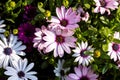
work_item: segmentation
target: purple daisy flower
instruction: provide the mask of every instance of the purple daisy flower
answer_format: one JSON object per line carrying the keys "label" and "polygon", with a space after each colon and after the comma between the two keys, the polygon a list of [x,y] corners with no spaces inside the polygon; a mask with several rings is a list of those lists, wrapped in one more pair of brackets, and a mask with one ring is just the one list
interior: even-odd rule
{"label": "purple daisy flower", "polygon": [[71,51],[70,46],[72,48],[76,47],[75,41],[76,43],[76,38],[70,33],[68,33],[64,28],[64,30],[56,28],[58,29],[56,29],[55,27],[54,31],[46,31],[44,32],[46,36],[43,37],[44,42],[45,40],[44,46],[46,49],[45,48],[45,53],[49,53],[49,52],[53,51],[54,57],[58,57],[56,56],[63,57],[64,55],[64,51],[69,54],[71,53]]}
{"label": "purple daisy flower", "polygon": [[35,34],[35,38],[33,40],[33,44],[34,42],[33,47],[38,48],[38,50],[40,53],[42,49],[43,50],[44,49],[44,45],[45,41],[43,39],[44,35],[45,37],[45,32],[48,31],[46,27],[44,26],[45,25],[41,26],[41,30],[40,28],[36,28],[36,32],[33,34]]}
{"label": "purple daisy flower", "polygon": [[110,10],[108,9],[115,10],[117,7],[118,9],[118,2],[114,0],[94,0],[96,4],[96,8],[94,10],[95,13],[101,12],[99,13],[104,14],[106,12],[108,12],[108,15],[110,15]]}
{"label": "purple daisy flower", "polygon": [[74,69],[75,73],[70,73],[67,78],[66,80],[97,80],[98,75],[94,74],[94,71],[90,68],[92,67],[87,67],[83,66],[85,67],[81,66],[76,67]]}
{"label": "purple daisy flower", "polygon": [[24,23],[20,25],[18,29],[19,33],[18,31],[18,36],[20,40],[24,42],[25,44],[28,43],[32,43],[33,39],[35,35],[34,36],[35,28],[32,24],[28,23]]}
{"label": "purple daisy flower", "polygon": [[48,22],[51,22],[57,24],[51,27],[55,28],[53,27],[58,27],[58,26],[63,29],[74,29],[80,26],[77,24],[80,20],[80,15],[75,11],[71,8],[67,9],[63,6],[60,8],[57,7],[56,9],[56,13],[58,17],[52,16],[51,20]]}
{"label": "purple daisy flower", "polygon": [[80,14],[81,20],[87,22],[89,18],[89,13],[84,11],[82,7],[79,7],[77,10],[78,13]]}
{"label": "purple daisy flower", "polygon": [[[120,60],[120,44],[113,42],[112,42],[108,44],[108,54],[112,60],[113,59],[115,61]],[[114,38],[117,39],[119,39],[120,41],[120,33],[119,32],[115,32],[114,34]]]}
{"label": "purple daisy flower", "polygon": [[36,7],[35,7],[31,5],[28,5],[24,7],[24,11],[25,11],[23,15],[23,18],[26,20],[31,20],[35,17],[36,13]]}

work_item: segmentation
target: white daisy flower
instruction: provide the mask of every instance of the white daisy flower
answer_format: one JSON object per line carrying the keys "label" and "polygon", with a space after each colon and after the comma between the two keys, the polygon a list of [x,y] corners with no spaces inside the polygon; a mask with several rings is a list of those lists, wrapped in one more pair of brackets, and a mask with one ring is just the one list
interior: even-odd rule
{"label": "white daisy flower", "polygon": [[23,43],[20,41],[18,41],[18,37],[13,35],[12,33],[7,40],[6,37],[4,35],[0,35],[1,40],[0,41],[0,67],[3,67],[4,68],[9,65],[9,62],[11,65],[12,61],[16,60],[14,61],[17,61],[21,58],[17,55],[24,56],[25,56],[25,53],[21,50],[25,50],[26,48],[26,46],[21,44]]}
{"label": "white daisy flower", "polygon": [[23,59],[19,59],[19,61],[18,62],[14,62],[12,67],[8,67],[10,66],[6,67],[7,72],[6,70],[4,73],[4,74],[10,76],[8,79],[9,80],[29,80],[27,79],[34,80],[38,80],[38,78],[34,75],[38,73],[34,71],[29,71],[34,67],[34,63],[30,63],[27,67],[28,61],[27,59],[21,60]]}
{"label": "white daisy flower", "polygon": [[63,68],[64,62],[66,61],[62,60],[58,60],[57,68],[56,66],[54,70],[55,76],[56,76],[60,78],[60,80],[65,80],[66,76],[66,74],[65,76],[66,72],[70,70],[70,68]]}
{"label": "white daisy flower", "polygon": [[84,53],[86,52],[84,51],[88,51],[92,52],[93,51],[93,47],[92,49],[90,45],[89,47],[87,42],[83,43],[85,42],[81,42],[81,43],[82,44],[78,43],[78,47],[75,47],[77,48],[73,50],[74,54],[72,56],[77,58],[73,61],[75,62],[79,62],[79,66],[81,64],[84,66],[89,65],[89,62],[92,62],[94,60],[92,56]]}
{"label": "white daisy flower", "polygon": [[4,23],[3,25],[4,21],[5,20],[0,20],[0,33],[6,32],[4,31],[6,30],[2,28],[6,26]]}

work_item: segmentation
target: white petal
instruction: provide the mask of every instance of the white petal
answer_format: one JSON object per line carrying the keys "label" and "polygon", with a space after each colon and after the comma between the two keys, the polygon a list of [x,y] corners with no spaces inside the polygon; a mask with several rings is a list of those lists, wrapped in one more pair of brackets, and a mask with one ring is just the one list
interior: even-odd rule
{"label": "white petal", "polygon": [[24,71],[26,69],[28,62],[28,60],[26,59],[24,59],[22,70]]}
{"label": "white petal", "polygon": [[6,56],[4,61],[3,66],[5,68],[8,66],[9,62],[9,56]]}
{"label": "white petal", "polygon": [[45,52],[51,52],[54,48],[55,50],[55,48],[57,45],[57,43],[53,42],[55,43],[51,43],[47,48],[46,46]]}
{"label": "white petal", "polygon": [[19,80],[17,76],[12,76],[7,79],[9,80]]}
{"label": "white petal", "polygon": [[[5,29],[0,29],[0,33],[4,33],[5,31]],[[1,27],[1,26],[0,25],[0,27]]]}
{"label": "white petal", "polygon": [[64,52],[60,44],[59,43],[57,51],[59,56],[62,57],[63,57],[64,53]]}
{"label": "white petal", "polygon": [[11,48],[15,49],[19,47],[21,44],[22,46],[22,42],[20,41],[18,42]]}
{"label": "white petal", "polygon": [[37,80],[39,79],[35,76],[29,75],[30,76],[25,76],[28,78],[32,80]]}
{"label": "white petal", "polygon": [[69,47],[64,43],[62,44],[61,44],[63,49],[64,49],[66,53],[71,53],[71,51]]}
{"label": "white petal", "polygon": [[34,63],[31,63],[26,67],[25,72],[27,72],[33,68],[34,67]]}
{"label": "white petal", "polygon": [[16,51],[25,50],[26,48],[26,46],[24,45],[21,46],[15,49]]}
{"label": "white petal", "polygon": [[29,72],[25,73],[27,74],[32,75],[34,74],[37,74],[37,72],[33,71]]}

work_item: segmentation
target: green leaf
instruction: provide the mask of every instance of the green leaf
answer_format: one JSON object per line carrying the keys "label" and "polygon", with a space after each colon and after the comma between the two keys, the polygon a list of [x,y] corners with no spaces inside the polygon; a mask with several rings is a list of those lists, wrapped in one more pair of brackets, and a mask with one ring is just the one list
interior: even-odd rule
{"label": "green leaf", "polygon": [[6,20],[11,22],[14,23],[15,23],[15,21],[11,19],[6,19]]}
{"label": "green leaf", "polygon": [[108,67],[107,64],[103,67],[102,72],[102,74],[104,74],[108,71]]}
{"label": "green leaf", "polygon": [[17,3],[15,7],[16,8],[21,7],[22,3],[22,0],[21,0],[18,2]]}
{"label": "green leaf", "polygon": [[98,65],[94,64],[93,63],[92,68],[95,72],[96,71],[98,70]]}
{"label": "green leaf", "polygon": [[90,4],[86,3],[84,5],[86,8],[90,9]]}
{"label": "green leaf", "polygon": [[120,40],[119,39],[115,39],[114,37],[113,42],[120,44]]}

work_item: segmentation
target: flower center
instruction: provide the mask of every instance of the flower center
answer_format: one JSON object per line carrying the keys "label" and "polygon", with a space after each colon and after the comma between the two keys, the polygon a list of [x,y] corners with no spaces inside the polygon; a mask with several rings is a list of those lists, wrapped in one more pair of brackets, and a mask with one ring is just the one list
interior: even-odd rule
{"label": "flower center", "polygon": [[119,49],[119,45],[117,44],[113,44],[112,47],[114,51],[118,51]]}
{"label": "flower center", "polygon": [[4,52],[6,55],[10,55],[12,53],[12,49],[8,47],[6,48],[4,48]]}
{"label": "flower center", "polygon": [[100,3],[102,7],[105,7],[106,6],[106,2],[104,0],[100,0]]}
{"label": "flower center", "polygon": [[85,15],[85,13],[81,13],[81,17],[84,17]]}
{"label": "flower center", "polygon": [[18,73],[18,77],[21,78],[25,76],[25,73],[23,71],[19,71]]}
{"label": "flower center", "polygon": [[60,72],[61,76],[64,76],[65,75],[64,70],[61,70]]}
{"label": "flower center", "polygon": [[59,23],[63,26],[67,26],[68,25],[68,21],[64,19]]}
{"label": "flower center", "polygon": [[79,79],[80,80],[88,80],[90,79],[86,76],[84,76]]}
{"label": "flower center", "polygon": [[63,43],[65,41],[63,36],[59,35],[57,35],[56,38],[56,42],[59,43]]}
{"label": "flower center", "polygon": [[82,50],[80,53],[81,56],[83,57],[87,57],[88,55],[84,53],[86,50]]}

